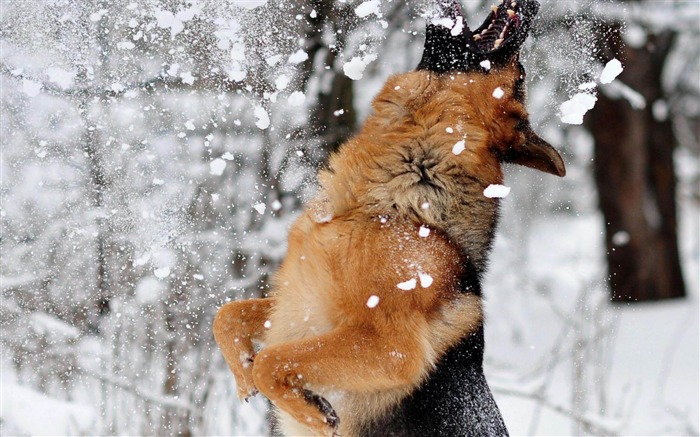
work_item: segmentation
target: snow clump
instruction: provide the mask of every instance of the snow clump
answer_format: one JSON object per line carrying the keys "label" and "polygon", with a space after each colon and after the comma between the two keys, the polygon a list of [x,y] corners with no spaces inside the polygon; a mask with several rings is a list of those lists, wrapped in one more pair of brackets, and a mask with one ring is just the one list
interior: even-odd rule
{"label": "snow clump", "polygon": [[600,82],[603,84],[607,84],[612,82],[623,70],[622,64],[618,59],[613,59],[607,63],[600,76]]}
{"label": "snow clump", "polygon": [[492,198],[503,198],[507,196],[510,192],[511,188],[506,186],[495,184],[491,184],[483,192],[485,197]]}
{"label": "snow clump", "polygon": [[465,149],[465,140],[462,140],[458,142],[453,146],[452,151],[453,154],[458,155],[462,153]]}
{"label": "snow clump", "polygon": [[246,9],[250,10],[258,7],[266,5],[267,1],[268,0],[233,0],[232,2],[234,6],[237,6]]}
{"label": "snow clump", "polygon": [[353,80],[357,80],[362,79],[365,68],[373,61],[377,59],[377,54],[370,54],[363,57],[358,56],[354,57],[348,62],[343,65],[343,70],[346,76]]}
{"label": "snow clump", "polygon": [[420,283],[422,288],[427,288],[431,286],[433,282],[433,279],[431,275],[424,273],[419,273],[419,277]]}
{"label": "snow clump", "polygon": [[417,282],[415,278],[411,279],[397,284],[397,287],[402,290],[407,291],[412,290],[416,288]]}
{"label": "snow clump", "polygon": [[210,173],[211,175],[220,176],[222,175],[227,165],[226,161],[220,158],[217,158],[210,162]]}
{"label": "snow clump", "polygon": [[267,129],[270,125],[270,120],[269,116],[267,112],[264,108],[260,106],[256,106],[254,109],[254,116],[257,118],[256,125],[259,129],[263,130]]}
{"label": "snow clump", "polygon": [[561,121],[568,124],[581,125],[583,122],[583,117],[587,111],[593,108],[598,98],[588,93],[578,93],[569,100],[561,104],[560,109],[560,117]]}
{"label": "snow clump", "polygon": [[294,91],[289,95],[288,100],[289,104],[293,107],[298,107],[304,104],[306,98],[303,92],[298,91]]}
{"label": "snow clump", "polygon": [[288,63],[293,64],[299,64],[307,60],[308,58],[308,54],[304,51],[301,49],[289,56],[288,61]]}
{"label": "snow clump", "polygon": [[367,301],[366,305],[367,305],[368,308],[372,308],[376,307],[379,302],[379,297],[375,295],[371,295]]}
{"label": "snow clump", "polygon": [[374,14],[379,17],[381,16],[380,5],[379,0],[370,0],[366,1],[355,8],[355,14],[360,18],[366,17],[371,14]]}
{"label": "snow clump", "polygon": [[266,205],[264,203],[260,202],[255,204],[254,203],[253,207],[258,213],[258,214],[262,215],[264,214],[266,209]]}

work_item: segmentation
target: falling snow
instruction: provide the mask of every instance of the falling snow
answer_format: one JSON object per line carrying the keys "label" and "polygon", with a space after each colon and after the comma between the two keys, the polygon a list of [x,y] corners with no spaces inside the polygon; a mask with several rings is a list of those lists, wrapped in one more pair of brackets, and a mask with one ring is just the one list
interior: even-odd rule
{"label": "falling snow", "polygon": [[366,303],[366,306],[369,308],[375,308],[378,304],[380,300],[379,296],[373,295],[369,297]]}
{"label": "falling snow", "polygon": [[[302,205],[319,191],[315,171],[323,164],[336,131],[315,124],[337,123],[344,135],[360,127],[371,111],[371,100],[389,75],[415,68],[420,58],[425,21],[433,20],[454,35],[476,26],[478,2],[462,2],[471,19],[431,18],[428,3],[337,0],[330,15],[308,3],[255,0],[162,2],[158,1],[95,2],[22,0],[2,2],[2,177],[0,284],[2,290],[3,345],[0,423],[1,435],[269,435],[267,402],[259,395],[240,405],[233,376],[213,343],[211,324],[216,309],[228,301],[268,294],[276,267],[287,251],[286,236]],[[528,106],[534,130],[565,151],[569,172],[563,181],[517,167],[504,169],[504,178],[519,193],[500,202],[503,209],[483,290],[488,318],[485,370],[512,434],[571,435],[577,423],[570,414],[551,412],[546,405],[577,413],[595,428],[585,433],[618,435],[697,434],[697,329],[697,286],[688,301],[612,310],[606,298],[604,254],[634,244],[630,230],[617,229],[607,244],[591,183],[592,138],[581,122],[600,96],[619,100],[637,110],[650,109],[657,120],[672,122],[692,145],[677,144],[680,241],[689,276],[697,276],[697,161],[689,122],[678,115],[697,110],[696,48],[697,6],[688,2],[651,2],[643,9],[607,8],[607,2],[542,2],[541,23],[567,22],[569,29],[540,27],[521,58],[528,72]],[[614,16],[622,25],[622,41],[634,49],[648,47],[671,26],[680,34],[664,67],[664,82],[677,93],[651,101],[618,78],[624,66],[617,59],[603,66],[594,52],[597,36],[589,30],[604,16]],[[413,265],[390,292],[407,301],[437,291],[438,275],[426,265]],[[411,231],[410,243],[427,248],[444,235],[430,219],[439,208],[417,197],[424,225]],[[439,127],[460,162],[465,159],[467,123]],[[347,101],[328,100],[342,74],[355,81]],[[379,316],[389,303],[369,289],[365,306]],[[483,196],[506,197],[509,187],[490,186]],[[328,228],[336,218],[327,210],[313,218]],[[382,355],[389,361],[408,357],[392,346]],[[571,381],[579,371],[588,379],[575,390]],[[393,92],[405,97],[416,91],[399,85]],[[496,66],[484,60],[480,66],[494,74]],[[604,356],[604,369],[591,359]],[[395,222],[382,216],[387,230]]]}
{"label": "falling snow", "polygon": [[417,282],[415,278],[413,278],[406,281],[397,284],[397,288],[406,291],[412,290],[416,288]]}
{"label": "falling snow", "polygon": [[600,81],[602,84],[606,84],[610,83],[623,71],[623,67],[620,61],[615,58],[607,63],[600,76]]}
{"label": "falling snow", "polygon": [[365,68],[373,61],[376,60],[377,56],[372,54],[361,57],[357,56],[353,57],[350,61],[345,63],[343,66],[343,70],[346,76],[353,80],[359,80],[363,78]]}
{"label": "falling snow", "polygon": [[577,93],[569,100],[560,105],[560,118],[562,122],[569,124],[579,125],[583,123],[583,117],[589,110],[593,108],[597,99],[594,95],[587,93]]}
{"label": "falling snow", "polygon": [[511,188],[506,186],[495,184],[490,184],[483,192],[484,196],[491,198],[505,198],[510,192]]}

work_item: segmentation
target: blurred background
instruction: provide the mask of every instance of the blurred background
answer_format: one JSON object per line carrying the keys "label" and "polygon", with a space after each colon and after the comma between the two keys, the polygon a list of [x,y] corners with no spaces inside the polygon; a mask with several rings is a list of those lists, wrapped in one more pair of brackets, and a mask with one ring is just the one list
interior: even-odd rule
{"label": "blurred background", "polygon": [[[333,150],[363,123],[372,97],[390,74],[414,69],[421,57],[427,2],[328,0],[183,0],[3,0],[0,5],[1,145],[0,325],[2,329],[0,435],[269,435],[267,405],[261,398],[242,406],[236,398],[235,382],[213,342],[210,321],[225,301],[266,295],[270,276],[285,253],[287,227],[315,188],[314,173]],[[700,3],[694,0],[600,1],[541,1],[541,11],[521,56],[528,73],[528,105],[535,130],[560,149],[569,173],[563,180],[517,167],[506,168],[506,184],[513,189],[506,199],[489,273],[484,284],[487,314],[485,371],[512,435],[699,435],[698,303],[700,244]],[[577,125],[561,105],[578,95],[596,103]],[[488,1],[462,1],[474,29],[487,14]],[[620,59],[624,71],[610,84],[599,80],[604,65]]]}

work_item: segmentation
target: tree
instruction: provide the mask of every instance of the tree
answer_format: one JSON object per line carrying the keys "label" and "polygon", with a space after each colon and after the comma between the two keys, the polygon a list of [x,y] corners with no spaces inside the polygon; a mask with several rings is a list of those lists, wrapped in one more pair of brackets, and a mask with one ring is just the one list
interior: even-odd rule
{"label": "tree", "polygon": [[[595,159],[594,174],[605,224],[609,281],[612,300],[618,302],[635,302],[683,297],[686,295],[679,253],[674,152],[679,144],[673,125],[674,117],[682,116],[673,101],[674,89],[682,88],[687,77],[681,77],[669,87],[664,86],[664,74],[669,56],[677,46],[681,29],[673,27],[654,28],[651,23],[631,24],[639,34],[633,46],[625,41],[622,22],[614,20],[599,24],[597,45],[602,60],[620,59],[625,67],[619,79],[643,99],[636,102],[623,96],[624,90],[617,93],[601,92],[587,124],[595,140]],[[642,6],[631,1],[629,7],[635,8]],[[669,3],[666,8],[673,12],[674,5]]]}

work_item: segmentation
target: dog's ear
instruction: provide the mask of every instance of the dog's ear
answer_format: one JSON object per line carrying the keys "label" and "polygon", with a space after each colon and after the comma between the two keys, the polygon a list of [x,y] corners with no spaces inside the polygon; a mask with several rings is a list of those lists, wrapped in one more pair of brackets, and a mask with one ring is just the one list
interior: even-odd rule
{"label": "dog's ear", "polygon": [[509,148],[502,160],[505,162],[521,165],[535,169],[561,177],[565,176],[566,172],[565,164],[559,153],[546,141],[539,136],[528,126],[525,130],[525,143],[521,145]]}

